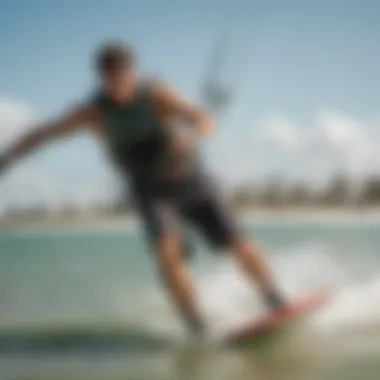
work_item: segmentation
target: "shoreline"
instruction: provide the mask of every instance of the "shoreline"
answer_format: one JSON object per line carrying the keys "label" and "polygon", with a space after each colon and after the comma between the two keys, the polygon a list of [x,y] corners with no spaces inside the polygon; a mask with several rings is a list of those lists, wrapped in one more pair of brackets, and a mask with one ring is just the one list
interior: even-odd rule
{"label": "shoreline", "polygon": [[[254,223],[287,222],[334,222],[338,223],[345,222],[380,222],[380,207],[373,207],[368,209],[360,208],[355,209],[331,208],[300,208],[278,209],[259,208],[240,211],[236,211],[243,222]],[[139,224],[139,218],[132,214],[126,215],[95,215],[86,213],[69,218],[65,218],[61,216],[52,216],[38,220],[23,220],[19,218],[10,219],[6,218],[0,219],[0,230],[9,229],[15,229],[32,228],[32,229],[67,228],[131,228]]]}

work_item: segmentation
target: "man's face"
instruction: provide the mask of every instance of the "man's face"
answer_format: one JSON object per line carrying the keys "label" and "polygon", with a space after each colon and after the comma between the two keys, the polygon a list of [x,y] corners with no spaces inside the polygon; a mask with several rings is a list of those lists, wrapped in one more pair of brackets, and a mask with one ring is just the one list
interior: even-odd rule
{"label": "man's face", "polygon": [[130,100],[133,94],[134,87],[135,83],[135,73],[133,69],[127,68],[117,68],[119,69],[110,70],[102,74],[102,79],[103,85],[106,91],[111,98],[117,102],[124,102]]}

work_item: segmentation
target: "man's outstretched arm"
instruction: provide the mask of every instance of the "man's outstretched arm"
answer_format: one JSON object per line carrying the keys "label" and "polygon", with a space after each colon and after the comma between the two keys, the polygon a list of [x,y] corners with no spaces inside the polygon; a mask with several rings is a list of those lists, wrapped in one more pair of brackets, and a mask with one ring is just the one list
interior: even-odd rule
{"label": "man's outstretched arm", "polygon": [[7,150],[4,154],[0,155],[0,172],[4,171],[7,168],[14,162],[32,152],[52,141],[65,137],[72,134],[94,122],[96,118],[95,112],[93,109],[85,107],[76,109],[68,113],[62,117],[54,121],[34,127],[31,131],[22,136],[16,143]]}

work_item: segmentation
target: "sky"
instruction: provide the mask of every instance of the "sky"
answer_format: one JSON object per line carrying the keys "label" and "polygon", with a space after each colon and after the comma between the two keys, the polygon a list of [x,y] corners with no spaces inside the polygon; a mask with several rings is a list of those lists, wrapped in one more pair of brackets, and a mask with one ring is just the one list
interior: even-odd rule
{"label": "sky", "polygon": [[[205,157],[224,183],[233,184],[258,181],[265,176],[277,174],[286,178],[322,182],[338,171],[344,171],[358,177],[377,171],[380,116],[379,112],[380,86],[380,52],[378,48],[380,37],[380,2],[371,0],[237,0],[233,1],[195,0],[188,2],[177,0],[64,0],[0,0],[0,152],[10,146],[18,136],[40,122],[60,115],[77,102],[85,100],[97,85],[91,62],[93,51],[103,41],[117,39],[131,44],[137,52],[142,73],[161,77],[193,101],[199,102],[199,82],[209,61],[212,49],[222,36],[226,37],[225,55],[220,73],[222,80],[234,88],[234,99],[218,126],[213,141],[204,143]],[[19,163],[2,177],[0,183],[0,207],[11,207],[42,202],[54,206],[69,202],[84,205],[100,199],[107,199],[118,190],[118,174],[111,168],[99,144],[89,136],[76,136],[47,147]]]}

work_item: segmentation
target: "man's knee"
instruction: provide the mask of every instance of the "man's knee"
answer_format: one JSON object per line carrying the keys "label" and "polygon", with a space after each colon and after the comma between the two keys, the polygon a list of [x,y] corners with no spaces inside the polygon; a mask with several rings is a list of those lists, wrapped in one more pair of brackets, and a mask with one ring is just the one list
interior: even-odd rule
{"label": "man's knee", "polygon": [[236,256],[242,258],[247,256],[248,255],[254,255],[259,254],[258,250],[255,244],[252,240],[247,237],[243,235],[240,235],[235,237],[235,238],[231,243],[229,247],[230,251]]}
{"label": "man's knee", "polygon": [[151,238],[153,241],[154,250],[159,260],[177,260],[181,259],[190,260],[193,258],[194,252],[194,248],[190,240],[187,236],[177,235],[169,235],[159,234]]}
{"label": "man's knee", "polygon": [[164,235],[156,237],[155,247],[157,259],[161,265],[176,265],[182,258],[181,245],[181,241],[179,236],[175,235]]}

